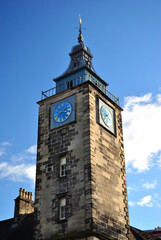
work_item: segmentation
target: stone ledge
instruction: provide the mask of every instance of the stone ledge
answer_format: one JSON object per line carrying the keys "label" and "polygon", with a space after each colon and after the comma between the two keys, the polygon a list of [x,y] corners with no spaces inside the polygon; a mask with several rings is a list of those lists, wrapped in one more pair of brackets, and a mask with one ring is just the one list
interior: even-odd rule
{"label": "stone ledge", "polygon": [[68,233],[66,234],[53,235],[52,237],[44,239],[47,240],[73,240],[85,238],[90,237],[96,237],[100,239],[98,240],[117,240],[117,238],[115,238],[108,236],[103,235],[98,232],[93,230],[94,231],[90,230],[86,230],[86,231]]}

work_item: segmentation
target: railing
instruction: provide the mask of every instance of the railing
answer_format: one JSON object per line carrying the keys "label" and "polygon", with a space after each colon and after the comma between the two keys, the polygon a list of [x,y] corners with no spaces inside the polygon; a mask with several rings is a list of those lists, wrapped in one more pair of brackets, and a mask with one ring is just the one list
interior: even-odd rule
{"label": "railing", "polygon": [[118,106],[119,104],[119,98],[117,98],[110,92],[106,89],[106,95],[112,100],[116,103],[117,103]]}
{"label": "railing", "polygon": [[90,81],[92,82],[102,91],[113,101],[119,105],[119,98],[117,98],[105,88],[103,84],[102,84],[98,81],[92,76],[88,73],[85,74],[81,76],[66,82],[62,84],[43,92],[42,90],[41,98],[42,100],[52,96],[58,93],[68,89],[72,87],[80,84],[86,81]]}
{"label": "railing", "polygon": [[52,88],[43,92],[42,90],[41,98],[42,100],[52,96],[56,94],[57,93],[57,89],[61,86],[65,86],[64,85],[65,84],[60,85],[57,87]]}

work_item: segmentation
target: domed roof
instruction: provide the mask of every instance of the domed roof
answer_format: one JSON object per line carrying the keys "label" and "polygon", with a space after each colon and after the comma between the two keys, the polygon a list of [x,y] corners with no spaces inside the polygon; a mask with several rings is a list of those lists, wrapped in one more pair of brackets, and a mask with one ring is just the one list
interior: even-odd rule
{"label": "domed roof", "polygon": [[58,77],[54,79],[52,79],[56,82],[57,82],[69,75],[79,71],[80,70],[84,68],[85,69],[95,76],[98,79],[106,86],[108,85],[105,81],[100,78],[95,71],[93,66],[92,64],[92,60],[93,56],[90,51],[90,49],[86,46],[84,45],[83,40],[81,24],[81,18],[80,21],[80,25],[78,39],[78,44],[73,46],[70,53],[69,54],[70,58],[70,62],[68,67],[64,73]]}
{"label": "domed roof", "polygon": [[93,57],[91,53],[89,48],[82,43],[79,44],[74,46],[73,45],[71,52],[69,54],[70,56],[79,51],[83,50],[87,52],[87,55],[88,53],[91,57],[92,58]]}
{"label": "domed roof", "polygon": [[69,53],[70,59],[71,57],[69,65],[65,72],[60,76],[57,78],[53,80],[56,81],[61,78],[68,74],[69,74],[78,70],[84,67],[90,69],[95,75],[96,73],[92,64],[92,59],[93,57],[91,53],[89,48],[87,47],[82,43],[79,44],[74,46],[73,45],[71,52]]}

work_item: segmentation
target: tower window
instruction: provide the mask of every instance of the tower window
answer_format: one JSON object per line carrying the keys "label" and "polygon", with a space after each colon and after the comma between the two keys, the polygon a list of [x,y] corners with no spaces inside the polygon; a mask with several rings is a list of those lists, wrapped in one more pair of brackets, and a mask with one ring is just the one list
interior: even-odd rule
{"label": "tower window", "polygon": [[60,160],[60,177],[66,176],[66,158],[64,155]]}
{"label": "tower window", "polygon": [[73,87],[73,80],[69,81],[67,83],[67,88],[69,88]]}
{"label": "tower window", "polygon": [[73,81],[74,80],[70,81],[70,87],[73,87]]}
{"label": "tower window", "polygon": [[59,215],[59,219],[62,220],[66,218],[66,198],[64,197],[65,198],[61,198],[60,201],[60,207],[59,205],[60,209],[59,212],[60,210]]}

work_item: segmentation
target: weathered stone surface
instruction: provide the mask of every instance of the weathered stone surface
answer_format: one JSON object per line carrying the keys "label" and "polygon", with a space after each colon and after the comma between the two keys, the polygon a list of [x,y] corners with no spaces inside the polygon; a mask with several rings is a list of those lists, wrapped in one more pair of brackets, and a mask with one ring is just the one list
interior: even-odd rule
{"label": "weathered stone surface", "polygon": [[34,201],[32,199],[32,192],[28,192],[24,189],[20,188],[19,191],[19,195],[15,200],[15,204],[14,217],[14,221],[15,223],[19,221],[25,214],[29,214],[34,212]]}
{"label": "weathered stone surface", "polygon": [[[35,238],[40,240],[49,237],[55,236],[55,239],[62,234],[68,234],[76,232],[88,232],[88,230],[100,233],[98,238],[91,234],[86,238],[80,236],[80,239],[96,240],[100,238],[101,234],[107,237],[101,239],[128,239],[128,212],[126,186],[126,180],[123,141],[121,115],[121,109],[91,83],[86,82],[62,93],[58,94],[40,102],[39,115],[38,142],[37,167],[35,204],[36,212],[35,216],[37,223],[35,230]],[[50,129],[50,110],[53,103],[66,98],[75,94],[76,114],[76,121],[53,130]],[[98,122],[98,99],[99,97],[115,109],[116,123],[116,137],[102,127]],[[59,221],[59,199],[66,196],[66,220]],[[60,157],[66,155],[67,175],[62,178],[59,173],[59,165]]]}

